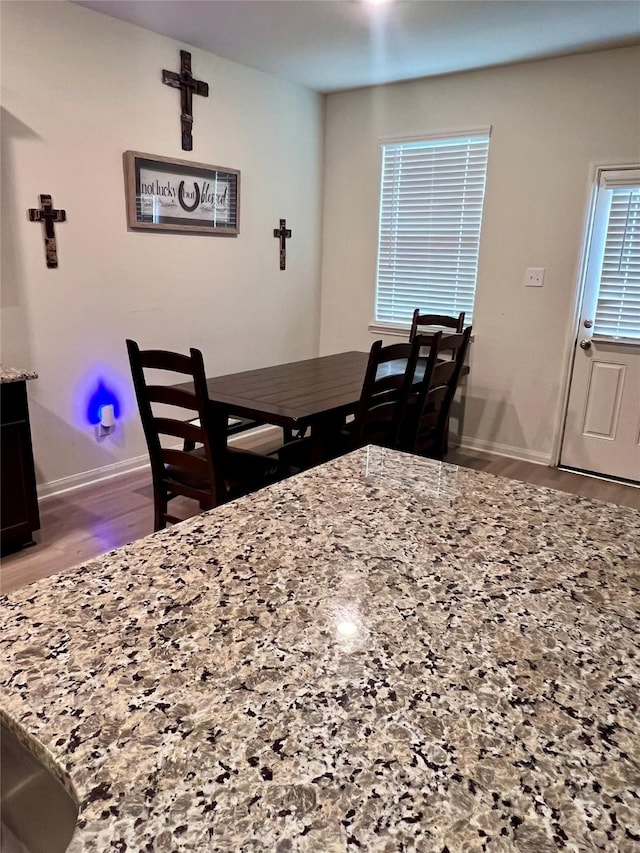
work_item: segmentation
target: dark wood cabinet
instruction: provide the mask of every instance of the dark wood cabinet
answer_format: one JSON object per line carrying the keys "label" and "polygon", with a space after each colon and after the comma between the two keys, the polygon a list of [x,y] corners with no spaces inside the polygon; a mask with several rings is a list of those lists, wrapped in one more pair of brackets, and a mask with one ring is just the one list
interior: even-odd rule
{"label": "dark wood cabinet", "polygon": [[16,549],[32,542],[32,535],[40,526],[26,387],[26,380],[0,384],[0,436],[1,458],[0,531],[1,549],[3,553]]}

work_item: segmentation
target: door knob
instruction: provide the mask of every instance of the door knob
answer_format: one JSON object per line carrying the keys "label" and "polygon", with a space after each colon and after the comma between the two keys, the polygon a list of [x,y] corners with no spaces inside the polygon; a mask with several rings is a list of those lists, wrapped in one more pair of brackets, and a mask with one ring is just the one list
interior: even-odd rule
{"label": "door knob", "polygon": [[586,351],[590,349],[591,347],[591,340],[587,339],[582,339],[579,344],[582,349]]}

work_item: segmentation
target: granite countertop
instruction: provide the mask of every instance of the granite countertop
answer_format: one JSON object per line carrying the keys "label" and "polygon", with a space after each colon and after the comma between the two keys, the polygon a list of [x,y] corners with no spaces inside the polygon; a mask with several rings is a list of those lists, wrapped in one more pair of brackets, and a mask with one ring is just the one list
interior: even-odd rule
{"label": "granite countertop", "polygon": [[38,378],[38,374],[34,371],[10,367],[4,365],[0,365],[0,384],[29,380]]}
{"label": "granite countertop", "polygon": [[73,786],[82,807],[71,851],[319,851],[475,851],[541,853],[563,850],[626,853],[640,850],[640,765],[639,664],[640,512],[390,451],[370,447],[127,546],[73,571],[14,592],[2,600],[0,694],[5,712],[39,740]]}

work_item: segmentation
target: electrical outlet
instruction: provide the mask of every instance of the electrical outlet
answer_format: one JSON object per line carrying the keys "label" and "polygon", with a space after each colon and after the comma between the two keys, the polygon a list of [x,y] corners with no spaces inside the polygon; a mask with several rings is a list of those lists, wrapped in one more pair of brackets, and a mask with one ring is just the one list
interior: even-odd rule
{"label": "electrical outlet", "polygon": [[544,279],[545,268],[527,268],[525,274],[525,286],[542,287]]}

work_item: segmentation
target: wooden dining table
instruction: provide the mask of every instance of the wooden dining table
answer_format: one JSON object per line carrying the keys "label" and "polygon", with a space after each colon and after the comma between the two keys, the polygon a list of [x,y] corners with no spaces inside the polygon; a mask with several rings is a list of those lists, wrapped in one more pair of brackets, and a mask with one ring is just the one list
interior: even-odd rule
{"label": "wooden dining table", "polygon": [[368,360],[368,353],[351,351],[241,372],[207,379],[209,398],[214,405],[225,408],[227,413],[295,429],[315,425],[353,412],[360,394]]}
{"label": "wooden dining table", "polygon": [[[325,447],[333,444],[332,439],[344,423],[346,417],[356,411],[369,357],[369,352],[350,351],[208,378],[207,383],[215,438],[222,444],[227,438],[229,417],[242,418],[244,427],[253,424],[270,424],[280,426],[292,433],[306,429],[310,430],[312,459],[318,463],[325,458]],[[405,370],[405,360],[400,360],[383,366],[382,370],[389,372]],[[420,379],[420,361],[415,378]]]}
{"label": "wooden dining table", "polygon": [[[361,391],[369,356],[367,352],[350,351],[209,378],[207,384],[215,435],[222,442],[226,437],[226,424],[229,417],[239,417],[256,423],[278,425],[292,433],[309,428],[312,444],[312,457],[319,462],[324,456],[323,448],[343,423],[346,416],[355,412]],[[404,370],[404,362],[398,362],[396,370]]]}

